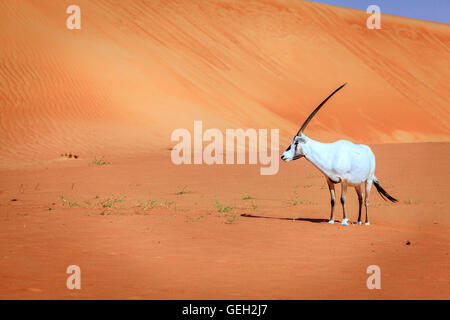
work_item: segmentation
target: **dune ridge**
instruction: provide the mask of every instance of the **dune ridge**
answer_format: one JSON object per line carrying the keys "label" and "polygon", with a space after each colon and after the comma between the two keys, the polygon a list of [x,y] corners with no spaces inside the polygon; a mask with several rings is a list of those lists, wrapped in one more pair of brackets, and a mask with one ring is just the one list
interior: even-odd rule
{"label": "dune ridge", "polygon": [[359,143],[378,143],[450,141],[450,25],[382,15],[382,30],[368,30],[365,25],[368,14],[362,11],[303,1],[210,1],[201,4],[189,1],[78,1],[82,14],[82,30],[68,30],[65,26],[67,2],[63,1],[19,1],[7,0],[0,3],[0,83],[0,167],[22,162],[55,159],[60,153],[73,152],[91,156],[95,154],[129,154],[143,152],[162,152],[172,145],[170,134],[176,127],[192,128],[193,120],[203,120],[204,127],[231,128],[280,128],[280,143],[287,143],[310,111],[335,88],[345,82],[349,83],[310,124],[309,133],[311,137],[330,141],[345,137]]}

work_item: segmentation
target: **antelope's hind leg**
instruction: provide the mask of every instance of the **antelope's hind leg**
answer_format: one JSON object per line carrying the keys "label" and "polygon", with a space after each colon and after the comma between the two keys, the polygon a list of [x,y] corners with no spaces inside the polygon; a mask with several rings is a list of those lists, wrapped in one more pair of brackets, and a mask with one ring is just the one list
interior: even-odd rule
{"label": "antelope's hind leg", "polygon": [[329,188],[331,199],[331,213],[330,220],[328,221],[330,224],[334,224],[334,216],[335,198],[335,187],[333,181],[332,183],[330,179],[327,179],[327,183]]}
{"label": "antelope's hind leg", "polygon": [[361,220],[361,216],[363,200],[363,195],[362,186],[361,184],[357,186],[355,186],[355,188],[358,198],[359,204],[359,208],[357,224],[360,225],[362,224]]}
{"label": "antelope's hind leg", "polygon": [[342,183],[341,198],[341,202],[343,210],[343,219],[341,224],[344,226],[348,226],[348,220],[346,214],[346,209],[345,205],[346,199],[346,195],[348,183],[347,179],[342,179]]}

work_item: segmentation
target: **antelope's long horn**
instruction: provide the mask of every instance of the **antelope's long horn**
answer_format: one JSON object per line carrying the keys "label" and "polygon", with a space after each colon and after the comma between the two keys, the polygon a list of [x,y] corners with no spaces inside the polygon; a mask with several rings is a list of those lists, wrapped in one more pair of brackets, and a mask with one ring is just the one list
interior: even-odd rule
{"label": "antelope's long horn", "polygon": [[310,121],[325,103],[338,91],[343,88],[346,84],[345,82],[343,85],[342,85],[334,91],[313,111],[305,121],[301,127],[296,135],[299,136],[301,132],[303,132],[307,126]]}

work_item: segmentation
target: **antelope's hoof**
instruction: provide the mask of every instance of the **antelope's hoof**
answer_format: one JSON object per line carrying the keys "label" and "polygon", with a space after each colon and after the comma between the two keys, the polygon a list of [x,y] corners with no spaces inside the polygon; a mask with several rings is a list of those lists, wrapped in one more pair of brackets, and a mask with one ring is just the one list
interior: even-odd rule
{"label": "antelope's hoof", "polygon": [[362,225],[362,222],[360,221],[357,222],[358,225]]}
{"label": "antelope's hoof", "polygon": [[370,225],[370,222],[366,222],[365,225],[368,226]]}
{"label": "antelope's hoof", "polygon": [[348,226],[349,224],[348,223],[348,219],[346,218],[347,219],[343,219],[341,224],[344,226]]}
{"label": "antelope's hoof", "polygon": [[333,224],[335,223],[334,220],[329,220],[328,223]]}

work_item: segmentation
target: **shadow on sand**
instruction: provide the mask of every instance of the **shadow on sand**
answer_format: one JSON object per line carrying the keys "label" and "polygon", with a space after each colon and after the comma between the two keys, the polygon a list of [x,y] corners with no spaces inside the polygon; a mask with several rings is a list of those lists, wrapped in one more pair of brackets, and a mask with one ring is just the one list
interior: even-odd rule
{"label": "shadow on sand", "polygon": [[314,223],[328,223],[328,219],[308,218],[296,218],[278,217],[262,216],[247,214],[241,214],[242,217],[255,218],[273,219],[282,220],[288,220],[293,221],[291,220],[298,221],[304,221]]}

